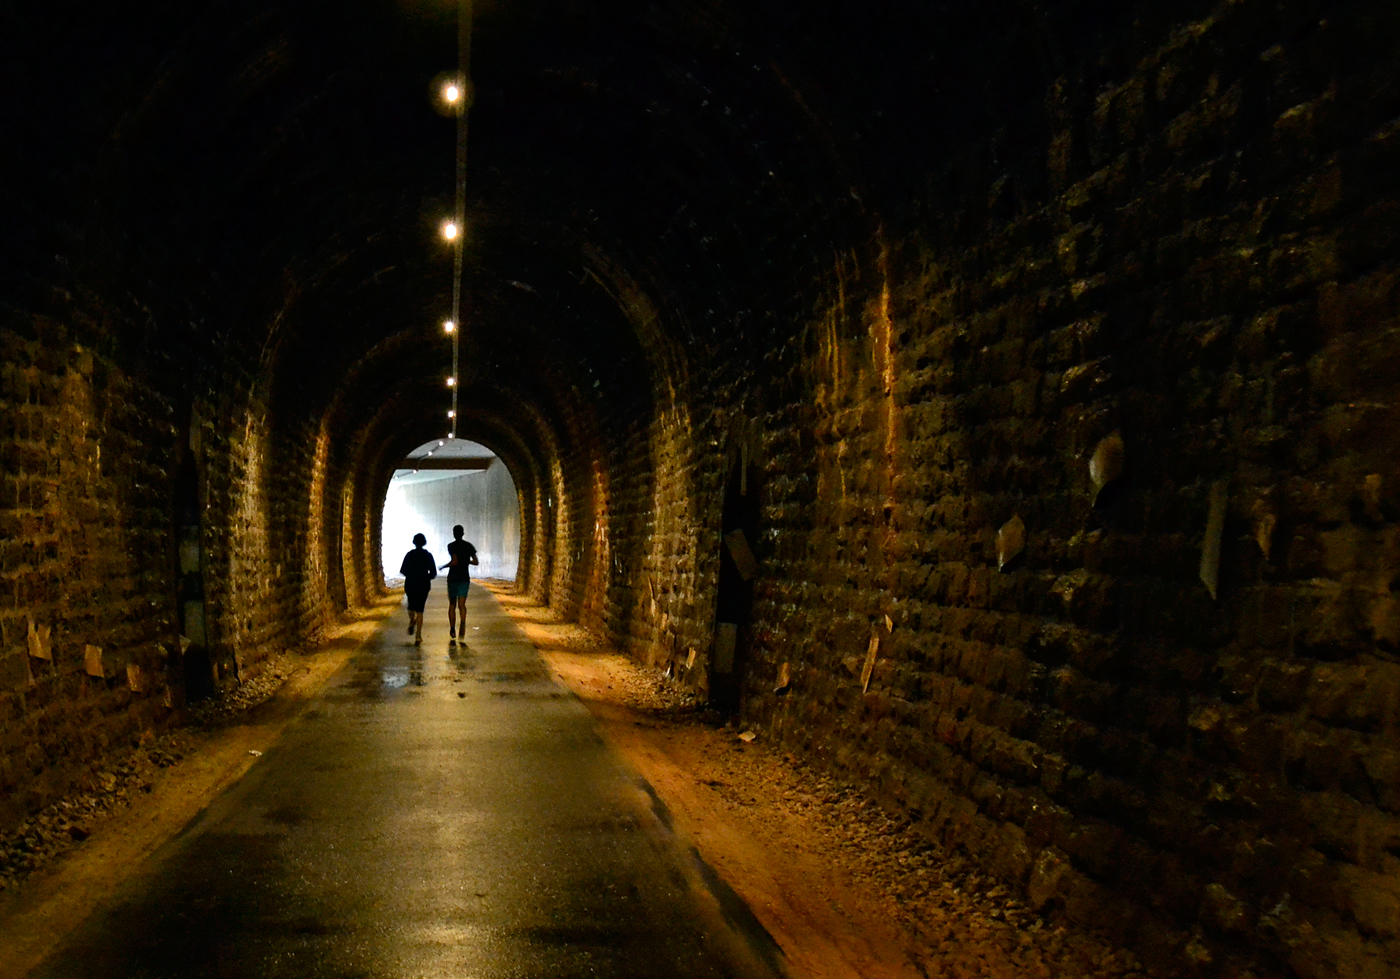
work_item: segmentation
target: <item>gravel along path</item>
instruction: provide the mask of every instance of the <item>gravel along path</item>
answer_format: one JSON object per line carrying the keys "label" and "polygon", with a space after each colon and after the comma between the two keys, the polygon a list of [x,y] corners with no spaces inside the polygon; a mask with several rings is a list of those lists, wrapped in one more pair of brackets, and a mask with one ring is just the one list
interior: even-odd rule
{"label": "gravel along path", "polygon": [[0,833],[0,893],[15,891],[28,876],[74,846],[87,840],[100,820],[123,809],[142,793],[150,793],[158,773],[176,766],[195,753],[207,735],[268,700],[299,668],[293,655],[282,654],[261,664],[257,675],[191,708],[187,725],[158,734],[147,732],[134,739],[126,753],[119,753],[81,779],[75,792],[53,803],[8,832]]}
{"label": "gravel along path", "polygon": [[578,626],[553,621],[548,611],[502,589],[497,596],[540,650],[554,674],[587,704],[603,735],[652,788],[682,834],[746,902],[784,950],[793,976],[815,979],[945,977],[1140,979],[1144,974],[1136,956],[1096,936],[1040,916],[964,856],[937,845],[853,787],[812,768],[756,732],[736,730],[654,669],[641,668]]}
{"label": "gravel along path", "polygon": [[72,792],[0,839],[0,976],[24,976],[79,927],[99,902],[136,874],[158,848],[190,825],[197,815],[242,778],[277,741],[323,684],[349,661],[399,604],[394,595],[374,607],[343,619],[315,649],[289,652],[261,663],[256,675],[189,710],[183,727],[138,738],[126,746],[113,745],[102,765],[96,765]]}

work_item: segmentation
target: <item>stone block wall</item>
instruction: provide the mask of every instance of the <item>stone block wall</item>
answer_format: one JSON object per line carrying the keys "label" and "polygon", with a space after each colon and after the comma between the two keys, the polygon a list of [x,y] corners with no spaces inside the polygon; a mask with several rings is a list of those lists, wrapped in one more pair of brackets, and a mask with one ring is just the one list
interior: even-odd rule
{"label": "stone block wall", "polygon": [[0,823],[17,820],[64,788],[90,760],[170,715],[166,691],[177,632],[173,578],[175,555],[168,501],[171,477],[167,462],[175,434],[171,402],[81,343],[61,324],[43,320],[0,330],[0,456],[3,472],[0,641]]}
{"label": "stone block wall", "polygon": [[[1099,63],[1048,81],[1017,134],[976,133],[993,145],[950,144],[948,172],[916,221],[893,221],[834,262],[804,324],[780,347],[695,358],[678,396],[647,420],[604,419],[608,471],[591,496],[608,518],[605,540],[587,520],[560,522],[555,579],[583,590],[585,619],[654,664],[697,648],[701,687],[713,638],[723,480],[742,445],[760,468],[760,567],[743,713],[797,749],[871,786],[940,839],[966,849],[1042,908],[1115,933],[1166,974],[1387,977],[1400,968],[1400,529],[1400,257],[1394,225],[1400,210],[1400,75],[1382,40],[1398,18],[1378,3],[1328,9],[1238,1],[1173,29],[1115,77]],[[651,322],[635,294],[619,292],[642,336]],[[793,683],[775,693],[783,663]],[[659,355],[662,374],[686,373]]]}
{"label": "stone block wall", "polygon": [[[726,480],[749,465],[760,507],[742,715],[801,753],[853,776],[1058,914],[1113,928],[1164,973],[1380,977],[1400,970],[1399,544],[1397,495],[1400,107],[1400,9],[1389,3],[1231,0],[1198,21],[1160,26],[1206,7],[1090,3],[1027,9],[1012,29],[968,5],[938,8],[959,33],[956,56],[990,66],[986,89],[881,88],[853,68],[891,62],[880,84],[938,75],[883,49],[866,20],[839,40],[761,3],[691,52],[678,30],[658,65],[642,59],[587,87],[600,117],[644,107],[647,142],[592,147],[558,221],[539,224],[568,260],[524,260],[475,276],[472,308],[511,326],[470,332],[460,433],[493,446],[510,465],[522,499],[522,588],[654,664],[688,664],[686,683],[709,684]],[[316,638],[339,609],[381,596],[379,511],[394,460],[441,428],[443,403],[420,396],[444,354],[435,326],[442,255],[376,243],[381,229],[414,221],[401,193],[358,211],[343,241],[321,233],[345,216],[331,207],[291,236],[261,198],[369,153],[380,140],[357,118],[257,159],[268,180],[251,191],[220,121],[187,174],[166,168],[188,145],[183,84],[157,83],[165,64],[206,64],[176,38],[235,37],[152,18],[150,51],[119,53],[148,123],[123,129],[130,105],[99,105],[50,152],[110,143],[106,163],[78,155],[50,173],[52,204],[97,186],[113,206],[96,226],[76,203],[54,265],[26,256],[32,309],[60,308],[79,267],[109,296],[150,293],[86,319],[17,314],[0,340],[0,789],[14,812],[36,805],[122,739],[169,718],[180,691],[175,470],[196,462],[204,603],[219,680],[237,676],[270,652]],[[228,237],[180,256],[185,203],[240,188]],[[360,200],[400,159],[357,170],[327,198]],[[855,79],[834,94],[798,70],[808,43],[823,69]],[[148,197],[113,191],[145,171],[168,175]],[[480,221],[482,271],[508,218]],[[621,164],[666,158],[657,180]],[[262,116],[239,117],[260,154]],[[348,131],[370,135],[354,153],[334,141]],[[300,67],[311,91],[326,72],[313,60]],[[84,647],[100,648],[99,677],[88,677]],[[26,234],[51,223],[30,207]]]}
{"label": "stone block wall", "polygon": [[[1178,30],[1129,74],[1094,91],[1068,76],[1046,90],[1043,142],[959,177],[978,190],[947,202],[945,223],[876,238],[834,268],[791,369],[805,397],[763,415],[766,523],[746,714],[793,744],[873,786],[943,840],[965,847],[1044,906],[1129,937],[1160,969],[1210,975],[1386,976],[1400,967],[1400,754],[1400,649],[1396,621],[1400,340],[1395,233],[1400,136],[1394,63],[1355,61],[1350,75],[1329,74],[1339,50],[1367,50],[1377,11],[1369,4],[1285,27],[1258,3],[1235,3]],[[773,693],[780,663],[794,671],[790,692]]]}
{"label": "stone block wall", "polygon": [[[698,502],[694,493],[695,469],[694,431],[686,405],[672,403],[658,410],[646,439],[650,454],[645,463],[653,476],[640,484],[633,498],[637,510],[635,521],[643,548],[628,566],[630,587],[615,631],[625,636],[623,644],[635,658],[650,665],[681,664],[687,661],[690,648],[706,648],[709,631],[709,607],[697,607],[697,598],[705,594],[698,586],[698,569],[703,560],[697,547]],[[701,669],[693,679],[698,681],[704,675]]]}
{"label": "stone block wall", "polygon": [[15,822],[81,783],[97,765],[156,727],[178,719],[190,692],[202,693],[203,680],[193,680],[182,635],[177,486],[181,464],[190,459],[196,474],[198,571],[212,683],[219,688],[253,675],[269,655],[315,642],[345,601],[340,564],[340,501],[328,488],[343,476],[330,468],[326,439],[311,425],[278,434],[269,423],[270,411],[233,362],[220,377],[160,375],[160,385],[95,352],[90,338],[101,340],[103,328],[74,311],[69,325],[45,317],[16,318],[0,336],[0,455],[4,468],[4,495],[0,502],[4,604],[0,626],[0,825]]}

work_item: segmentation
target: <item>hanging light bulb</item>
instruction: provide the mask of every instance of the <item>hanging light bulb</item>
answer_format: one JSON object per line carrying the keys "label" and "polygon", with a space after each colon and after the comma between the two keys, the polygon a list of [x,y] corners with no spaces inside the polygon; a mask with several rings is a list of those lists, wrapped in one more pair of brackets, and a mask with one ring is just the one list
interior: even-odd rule
{"label": "hanging light bulb", "polygon": [[438,447],[442,447],[445,443],[444,441],[440,440],[438,444]]}
{"label": "hanging light bulb", "polygon": [[441,226],[441,234],[445,241],[455,241],[458,237],[460,233],[460,229],[454,220],[445,220]]}
{"label": "hanging light bulb", "polygon": [[450,419],[455,417],[455,410],[448,410],[447,415]]}
{"label": "hanging light bulb", "polygon": [[452,334],[455,330],[455,322],[449,319],[443,322],[443,329],[445,333]]}
{"label": "hanging light bulb", "polygon": [[446,382],[447,386],[451,387],[455,386],[455,381],[456,381],[455,377],[447,377]]}
{"label": "hanging light bulb", "polygon": [[451,117],[461,117],[466,113],[474,99],[474,90],[469,80],[459,71],[444,71],[434,76],[428,86],[428,95],[434,110],[442,116]]}

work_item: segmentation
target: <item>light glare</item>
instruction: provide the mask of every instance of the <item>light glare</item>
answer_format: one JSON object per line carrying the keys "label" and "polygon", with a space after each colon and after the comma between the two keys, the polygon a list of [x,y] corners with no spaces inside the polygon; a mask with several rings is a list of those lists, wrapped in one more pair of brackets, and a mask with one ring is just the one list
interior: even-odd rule
{"label": "light glare", "polygon": [[458,85],[454,83],[450,83],[445,85],[442,91],[443,97],[446,102],[450,104],[455,104],[461,99],[461,91]]}
{"label": "light glare", "polygon": [[452,241],[456,240],[459,234],[460,230],[457,224],[453,221],[444,221],[441,229],[441,233],[443,238],[448,241]]}
{"label": "light glare", "polygon": [[443,324],[444,333],[451,334],[455,331],[455,323],[451,320],[446,320]]}

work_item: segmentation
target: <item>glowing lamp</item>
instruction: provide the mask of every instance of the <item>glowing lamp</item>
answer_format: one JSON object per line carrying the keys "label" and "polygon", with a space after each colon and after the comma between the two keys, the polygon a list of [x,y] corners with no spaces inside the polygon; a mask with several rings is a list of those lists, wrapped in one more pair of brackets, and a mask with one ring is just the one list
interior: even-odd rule
{"label": "glowing lamp", "polygon": [[447,377],[446,382],[447,386],[451,387],[455,386],[455,377]]}
{"label": "glowing lamp", "polygon": [[450,418],[455,418],[455,411],[453,410],[449,410],[446,415]]}
{"label": "glowing lamp", "polygon": [[441,227],[441,233],[443,238],[448,241],[455,241],[458,237],[460,233],[460,229],[454,220],[444,221]]}
{"label": "glowing lamp", "polygon": [[444,333],[451,334],[455,331],[455,323],[451,320],[446,320],[443,324]]}
{"label": "glowing lamp", "polygon": [[455,104],[459,102],[461,98],[461,89],[456,83],[448,83],[442,87],[442,96],[445,102],[449,104]]}

